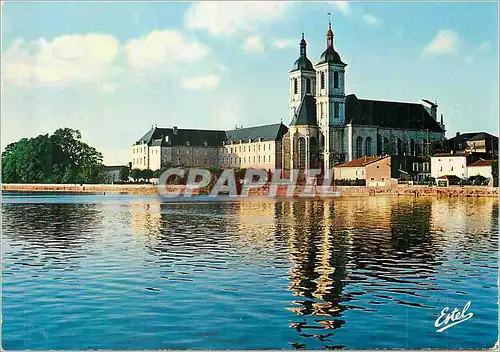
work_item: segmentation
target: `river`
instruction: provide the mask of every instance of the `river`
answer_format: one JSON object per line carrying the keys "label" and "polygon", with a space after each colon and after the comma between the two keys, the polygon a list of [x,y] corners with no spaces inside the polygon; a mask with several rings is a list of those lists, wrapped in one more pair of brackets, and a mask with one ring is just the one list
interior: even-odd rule
{"label": "river", "polygon": [[[4,192],[2,208],[2,347],[10,350],[29,349],[272,349],[489,348],[496,343],[498,332],[498,200],[494,198],[446,198],[362,197],[318,200],[253,198],[245,200],[209,201],[202,197],[192,201],[174,200],[166,202],[152,196],[100,195],[25,194]],[[444,307],[461,309],[469,300],[472,318],[438,333],[434,324]]]}

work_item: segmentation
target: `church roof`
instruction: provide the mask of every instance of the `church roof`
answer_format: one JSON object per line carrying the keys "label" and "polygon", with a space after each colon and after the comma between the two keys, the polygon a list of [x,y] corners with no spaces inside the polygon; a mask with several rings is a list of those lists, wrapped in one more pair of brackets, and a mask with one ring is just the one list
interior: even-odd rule
{"label": "church roof", "polygon": [[389,128],[416,129],[427,130],[435,132],[445,132],[424,106],[418,103],[398,102],[359,99],[353,94],[346,96],[346,105],[345,109],[346,119],[346,123],[351,123],[355,125],[371,125]]}
{"label": "church roof", "polygon": [[318,65],[326,63],[330,63],[342,65],[347,66],[341,59],[339,54],[335,50],[332,45],[326,48],[326,49],[321,55],[318,63],[316,64]]}
{"label": "church roof", "polygon": [[299,58],[294,62],[293,69],[289,72],[292,72],[300,70],[315,72],[315,70],[311,61],[305,56],[299,56]]}
{"label": "church roof", "polygon": [[242,141],[246,143],[250,140],[253,142],[259,141],[259,137],[263,141],[276,141],[281,140],[283,136],[288,130],[286,126],[281,123],[277,124],[273,124],[245,128],[241,128],[230,130],[226,132],[226,143],[233,141],[236,142]]}
{"label": "church roof", "polygon": [[305,94],[297,110],[295,115],[290,124],[291,125],[310,125],[317,126],[316,115],[316,101],[315,97],[309,94]]}

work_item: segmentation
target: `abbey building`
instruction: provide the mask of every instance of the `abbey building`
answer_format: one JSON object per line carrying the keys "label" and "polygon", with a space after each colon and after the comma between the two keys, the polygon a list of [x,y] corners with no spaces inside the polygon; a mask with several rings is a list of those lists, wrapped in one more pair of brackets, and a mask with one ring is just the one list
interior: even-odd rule
{"label": "abbey building", "polygon": [[445,132],[442,115],[438,122],[437,105],[428,100],[412,103],[359,99],[355,94],[345,95],[345,83],[348,78],[346,66],[334,46],[334,36],[330,23],[326,37],[326,48],[314,65],[307,56],[307,44],[303,35],[300,44],[299,56],[289,74],[290,95],[289,104],[290,115],[288,128],[283,123],[230,130],[201,130],[154,127],[132,146],[132,168],[153,170],[173,166],[211,166],[242,168],[283,169],[302,169],[319,168],[327,171],[337,164],[347,162],[362,156],[395,155],[427,155],[430,142],[443,140]]}

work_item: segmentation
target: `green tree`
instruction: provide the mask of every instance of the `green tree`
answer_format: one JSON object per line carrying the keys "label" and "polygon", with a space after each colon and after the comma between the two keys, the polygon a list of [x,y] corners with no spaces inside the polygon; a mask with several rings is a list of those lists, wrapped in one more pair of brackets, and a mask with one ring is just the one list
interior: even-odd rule
{"label": "green tree", "polygon": [[134,182],[138,182],[142,177],[142,171],[143,170],[135,168],[137,169],[132,169],[130,173],[130,178],[131,176],[134,181]]}
{"label": "green tree", "polygon": [[130,173],[131,172],[129,167],[125,166],[122,166],[120,170],[119,177],[120,181],[125,182],[129,181]]}
{"label": "green tree", "polygon": [[2,174],[3,182],[8,183],[98,183],[103,182],[104,174],[102,160],[102,154],[92,147],[81,141],[81,135],[79,131],[65,128],[56,130],[53,135],[42,135],[32,138],[24,138],[7,146],[2,155]]}
{"label": "green tree", "polygon": [[148,182],[153,176],[153,170],[149,169],[145,169],[143,170],[142,171],[142,178]]}
{"label": "green tree", "polygon": [[497,160],[493,162],[491,166],[492,170],[493,184],[494,187],[498,187],[499,186],[498,179],[499,168],[498,164],[498,160]]}

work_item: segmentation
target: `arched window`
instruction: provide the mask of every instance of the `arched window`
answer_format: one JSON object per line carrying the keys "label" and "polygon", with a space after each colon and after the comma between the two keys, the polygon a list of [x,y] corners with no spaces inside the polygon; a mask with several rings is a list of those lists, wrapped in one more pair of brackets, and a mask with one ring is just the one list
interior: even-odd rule
{"label": "arched window", "polygon": [[334,102],[334,118],[337,119],[340,117],[340,104],[336,102],[335,104]]}
{"label": "arched window", "polygon": [[311,93],[311,80],[310,78],[306,78],[306,93]]}
{"label": "arched window", "polygon": [[397,155],[402,155],[403,153],[403,142],[399,137],[397,140]]}
{"label": "arched window", "polygon": [[372,139],[371,137],[367,137],[365,141],[365,155],[367,156],[371,156],[372,154]]}
{"label": "arched window", "polygon": [[388,138],[386,137],[383,138],[382,148],[384,155],[386,155],[390,154],[390,142]]}
{"label": "arched window", "polygon": [[317,167],[318,160],[319,156],[318,139],[314,137],[311,137],[310,140],[310,163],[309,167],[313,167],[311,168]]}
{"label": "arched window", "polygon": [[298,94],[298,79],[296,78],[294,78],[294,94]]}
{"label": "arched window", "polygon": [[301,169],[305,168],[306,155],[306,151],[305,140],[302,136],[298,141],[299,155],[299,168]]}
{"label": "arched window", "polygon": [[334,74],[334,88],[339,88],[339,75],[338,71],[335,71]]}
{"label": "arched window", "polygon": [[415,145],[415,141],[414,139],[410,139],[410,154],[413,156],[415,156],[416,149]]}
{"label": "arched window", "polygon": [[323,107],[323,103],[320,103],[320,117],[323,118],[324,114]]}
{"label": "arched window", "polygon": [[356,138],[356,158],[358,158],[362,156],[363,148],[363,138],[359,136],[359,137]]}
{"label": "arched window", "polygon": [[320,77],[320,87],[321,89],[325,89],[325,73],[323,72],[321,72]]}

